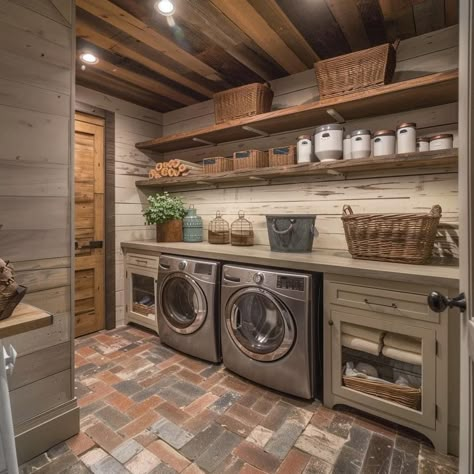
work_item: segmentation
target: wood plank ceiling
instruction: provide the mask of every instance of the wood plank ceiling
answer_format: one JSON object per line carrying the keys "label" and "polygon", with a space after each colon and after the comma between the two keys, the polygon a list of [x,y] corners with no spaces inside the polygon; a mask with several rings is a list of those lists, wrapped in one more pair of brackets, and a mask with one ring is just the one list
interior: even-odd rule
{"label": "wood plank ceiling", "polygon": [[155,0],[77,0],[77,53],[91,51],[101,59],[97,65],[88,65],[84,71],[78,58],[77,64],[77,83],[162,112],[166,112],[211,98],[215,92],[250,83],[267,81],[312,68],[315,61],[332,57],[397,39],[404,39],[455,24],[458,20],[458,0],[173,0],[176,10],[172,17],[163,17],[154,8]]}

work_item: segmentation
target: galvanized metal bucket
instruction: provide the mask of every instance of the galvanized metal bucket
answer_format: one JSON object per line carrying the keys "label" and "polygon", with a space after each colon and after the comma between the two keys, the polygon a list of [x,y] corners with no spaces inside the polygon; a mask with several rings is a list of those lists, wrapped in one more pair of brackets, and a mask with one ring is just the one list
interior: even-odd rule
{"label": "galvanized metal bucket", "polygon": [[315,225],[316,215],[310,214],[302,215],[266,215],[268,233],[271,250],[277,252],[282,252],[303,253],[312,251],[313,241],[318,235]]}

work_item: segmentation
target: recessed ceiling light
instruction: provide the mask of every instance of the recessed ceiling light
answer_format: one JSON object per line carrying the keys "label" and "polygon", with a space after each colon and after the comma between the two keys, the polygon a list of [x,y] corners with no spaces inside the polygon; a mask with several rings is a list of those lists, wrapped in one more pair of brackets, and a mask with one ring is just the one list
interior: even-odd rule
{"label": "recessed ceiling light", "polygon": [[80,60],[85,63],[88,64],[97,64],[99,61],[98,57],[94,54],[90,52],[85,52],[80,54]]}
{"label": "recessed ceiling light", "polygon": [[175,7],[173,3],[169,0],[160,0],[155,3],[155,9],[161,14],[165,16],[170,16],[174,14],[175,12]]}

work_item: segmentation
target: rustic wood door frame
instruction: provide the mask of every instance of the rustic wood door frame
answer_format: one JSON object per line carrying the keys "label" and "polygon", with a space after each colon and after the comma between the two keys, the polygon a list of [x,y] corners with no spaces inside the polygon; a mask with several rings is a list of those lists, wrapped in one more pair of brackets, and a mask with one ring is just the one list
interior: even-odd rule
{"label": "rustic wood door frame", "polygon": [[105,147],[104,151],[105,167],[105,262],[105,329],[114,329],[116,326],[116,287],[115,280],[116,276],[115,221],[115,114],[111,112],[76,101],[75,106],[75,111],[102,118],[105,120]]}

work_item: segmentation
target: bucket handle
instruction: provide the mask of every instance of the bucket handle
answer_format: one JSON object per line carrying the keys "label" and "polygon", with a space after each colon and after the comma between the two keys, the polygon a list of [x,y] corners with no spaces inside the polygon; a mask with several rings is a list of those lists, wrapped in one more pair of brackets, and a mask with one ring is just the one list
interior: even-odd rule
{"label": "bucket handle", "polygon": [[296,221],[294,219],[290,219],[290,226],[285,230],[280,231],[276,229],[276,224],[275,226],[276,220],[277,219],[273,219],[272,224],[272,230],[277,234],[281,235],[289,233],[293,228],[294,225]]}
{"label": "bucket handle", "polygon": [[344,205],[343,208],[343,215],[352,215],[353,213],[353,211],[350,205]]}

